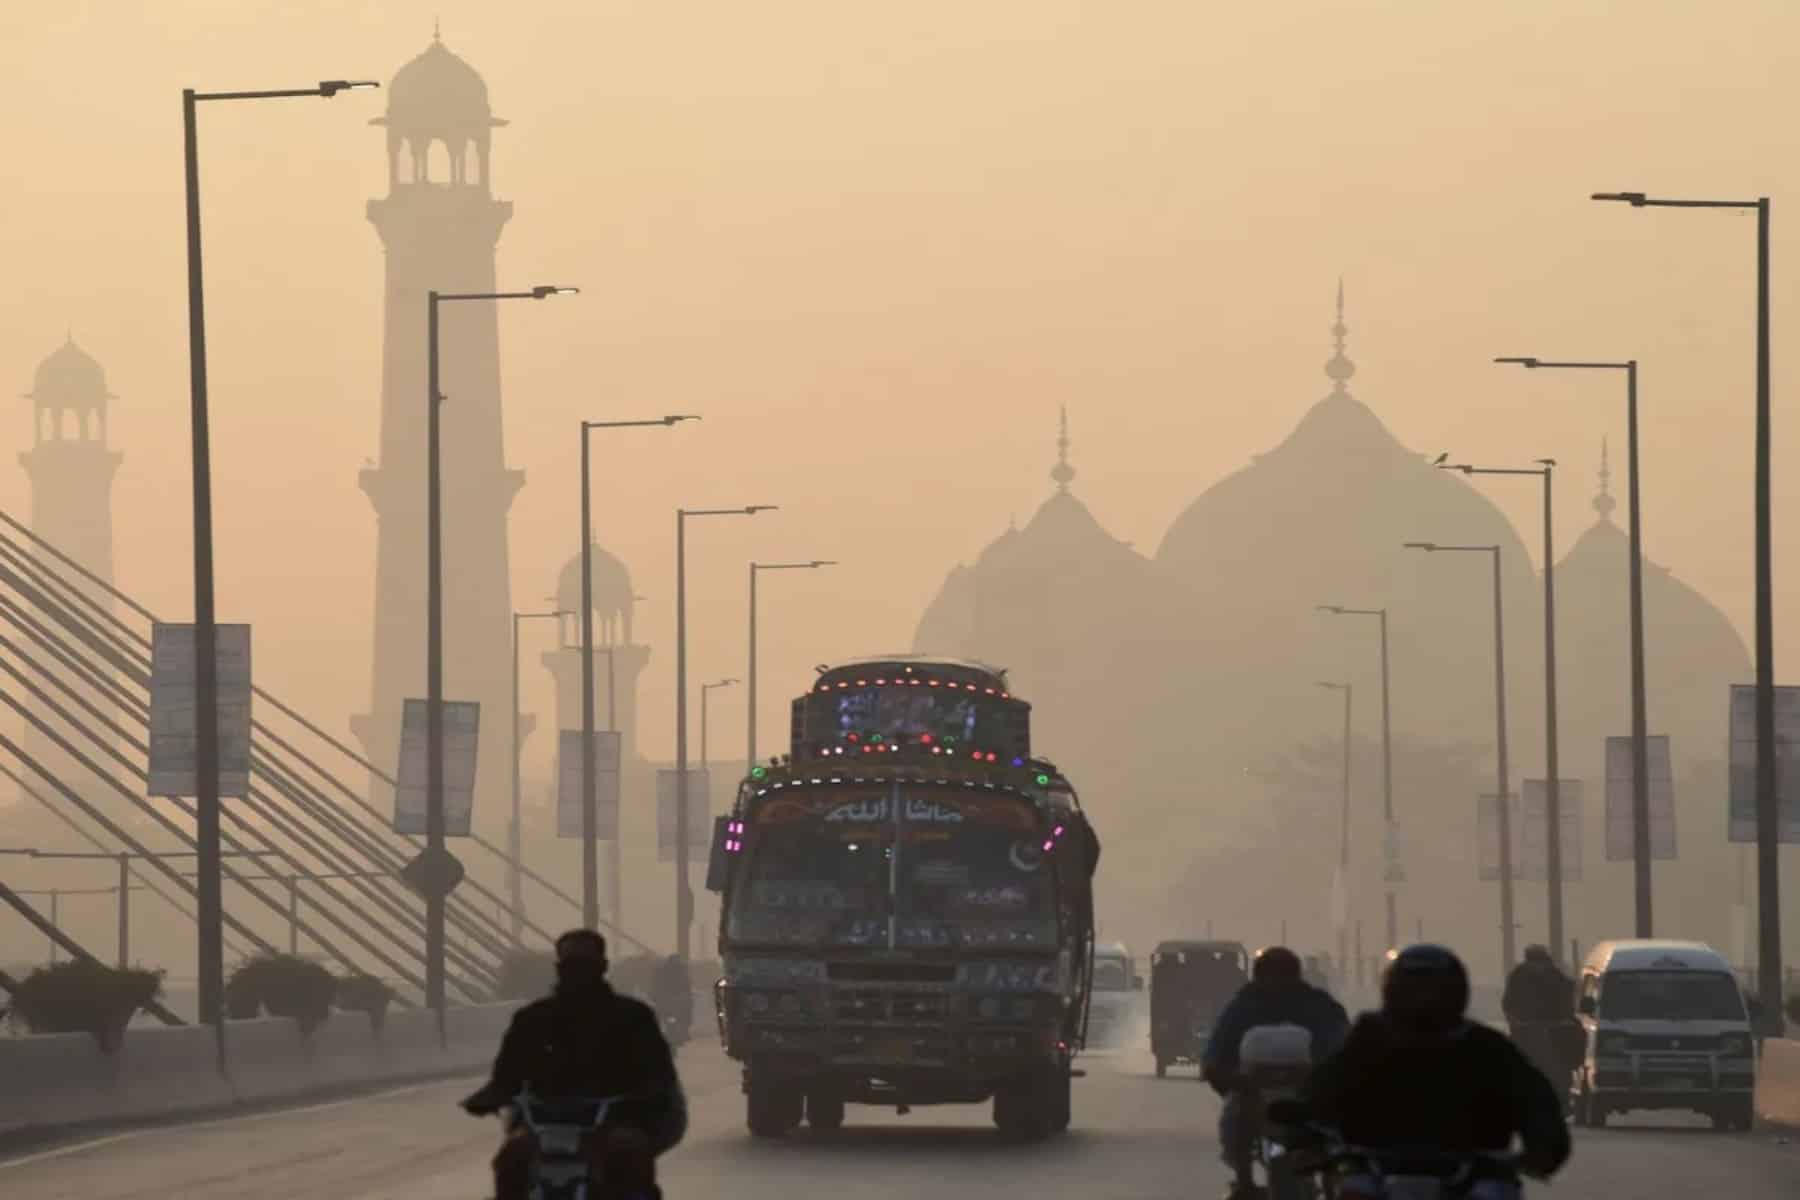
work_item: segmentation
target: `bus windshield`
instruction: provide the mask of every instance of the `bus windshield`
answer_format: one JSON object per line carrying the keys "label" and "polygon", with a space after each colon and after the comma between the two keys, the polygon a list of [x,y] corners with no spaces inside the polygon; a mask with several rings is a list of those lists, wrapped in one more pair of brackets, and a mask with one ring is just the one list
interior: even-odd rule
{"label": "bus windshield", "polygon": [[839,788],[769,800],[753,817],[748,869],[734,893],[726,932],[737,941],[942,947],[984,946],[1045,947],[1055,944],[1056,918],[1052,870],[1036,808],[1021,796],[926,785],[886,784]]}

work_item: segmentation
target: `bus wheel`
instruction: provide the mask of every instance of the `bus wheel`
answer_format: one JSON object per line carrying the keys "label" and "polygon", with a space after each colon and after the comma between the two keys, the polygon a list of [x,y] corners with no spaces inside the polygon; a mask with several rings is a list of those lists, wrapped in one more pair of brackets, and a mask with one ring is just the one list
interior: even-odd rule
{"label": "bus wheel", "polygon": [[746,1102],[746,1123],[752,1135],[761,1138],[776,1138],[784,1136],[795,1128],[802,1118],[804,1094],[795,1087],[770,1083],[761,1083],[753,1079],[748,1086]]}

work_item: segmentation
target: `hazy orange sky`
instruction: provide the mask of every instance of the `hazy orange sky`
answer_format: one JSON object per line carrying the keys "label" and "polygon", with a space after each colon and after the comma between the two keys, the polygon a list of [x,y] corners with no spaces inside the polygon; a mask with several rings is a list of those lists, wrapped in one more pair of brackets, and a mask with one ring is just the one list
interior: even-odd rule
{"label": "hazy orange sky", "polygon": [[[902,5],[834,1],[431,2],[65,1],[0,5],[0,84],[11,192],[0,236],[0,381],[16,395],[67,331],[105,364],[116,401],[118,580],[166,618],[192,612],[179,89],[300,86],[324,77],[390,77],[442,27],[445,43],[485,74],[496,112],[495,191],[517,205],[500,247],[500,283],[574,282],[582,297],[501,310],[508,461],[529,477],[511,513],[515,604],[536,607],[576,544],[576,421],[697,410],[700,426],[598,439],[597,529],[637,578],[640,636],[656,649],[643,692],[646,752],[667,754],[672,701],[673,507],[768,502],[781,513],[696,529],[691,545],[693,676],[741,675],[747,558],[840,558],[835,577],[768,581],[764,728],[782,730],[786,700],[818,661],[903,647],[946,572],[1047,496],[1058,403],[1070,406],[1078,491],[1113,532],[1149,553],[1190,498],[1279,439],[1325,389],[1333,285],[1346,278],[1356,391],[1414,448],[1501,463],[1560,458],[1560,541],[1587,525],[1599,439],[1623,440],[1623,394],[1606,378],[1513,374],[1487,364],[1494,353],[1642,358],[1645,544],[1750,633],[1754,222],[1746,215],[1635,212],[1586,200],[1600,188],[1774,199],[1777,471],[1800,449],[1787,331],[1800,254],[1800,157],[1794,149],[1800,9],[1789,3],[1556,2],[1233,5],[1178,0],[928,0]],[[221,618],[255,623],[258,678],[340,731],[367,701],[375,521],[355,474],[377,445],[383,255],[362,206],[387,187],[377,93],[204,110],[202,132]],[[1777,552],[1796,543],[1800,478],[1777,480]],[[1526,531],[1536,528],[1535,490],[1501,482],[1488,489]],[[27,477],[7,454],[0,506],[28,512]],[[0,446],[30,445],[28,402],[15,399]],[[742,700],[719,696],[714,718],[736,751]],[[549,716],[548,676],[531,667],[525,705]],[[1798,611],[1794,572],[1782,572],[1777,613]],[[1800,653],[1800,625],[1779,628],[1781,663]]]}

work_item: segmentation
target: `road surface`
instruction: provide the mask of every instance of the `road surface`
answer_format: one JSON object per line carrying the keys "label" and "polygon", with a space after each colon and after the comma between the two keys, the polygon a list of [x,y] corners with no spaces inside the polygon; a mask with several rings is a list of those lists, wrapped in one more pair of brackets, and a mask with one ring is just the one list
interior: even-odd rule
{"label": "road surface", "polygon": [[[1213,1134],[1217,1102],[1185,1069],[1156,1081],[1146,1056],[1128,1052],[1087,1057],[1088,1078],[1076,1081],[1076,1124],[1069,1136],[1034,1146],[998,1142],[982,1109],[918,1109],[908,1116],[853,1106],[846,1130],[824,1139],[802,1134],[782,1143],[752,1142],[744,1131],[735,1071],[712,1046],[684,1050],[681,1063],[694,1115],[688,1140],[664,1162],[663,1183],[670,1198],[730,1196],[733,1200],[800,1200],[809,1196],[866,1200],[974,1200],[1000,1194],[1008,1199],[1125,1200],[1220,1196],[1226,1183]],[[0,1196],[48,1200],[466,1200],[488,1194],[486,1164],[496,1139],[496,1122],[469,1119],[452,1106],[470,1084],[436,1083],[305,1108],[99,1137],[0,1160]],[[1768,1133],[1728,1135],[1665,1123],[1579,1133],[1575,1160],[1553,1188],[1555,1197],[1691,1200],[1698,1195],[1764,1200],[1800,1195],[1800,1148]]]}

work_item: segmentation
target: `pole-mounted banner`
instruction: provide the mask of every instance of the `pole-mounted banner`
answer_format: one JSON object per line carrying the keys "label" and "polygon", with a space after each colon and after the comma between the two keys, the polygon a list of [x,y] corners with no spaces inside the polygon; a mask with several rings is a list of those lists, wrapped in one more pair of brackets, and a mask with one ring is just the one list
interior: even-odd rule
{"label": "pole-mounted banner", "polygon": [[[1628,862],[1634,860],[1633,769],[1633,739],[1628,736],[1606,738],[1606,860]],[[1667,861],[1677,858],[1677,836],[1673,792],[1670,739],[1666,736],[1648,736],[1646,740],[1651,859]]]}
{"label": "pole-mounted banner", "polygon": [[[583,762],[581,730],[559,730],[558,746],[557,837],[576,839],[583,838]],[[601,730],[594,733],[596,812],[596,839],[603,841],[616,840],[619,834],[620,774],[620,736],[618,732]]]}
{"label": "pole-mounted banner", "polygon": [[[480,704],[476,702],[443,701],[442,711],[444,735],[444,797],[445,837],[467,837],[472,835],[472,808],[479,742]],[[395,800],[394,832],[407,835],[427,835],[427,809],[428,709],[426,699],[404,699]]]}
{"label": "pole-mounted banner", "polygon": [[[709,771],[701,768],[690,768],[687,772],[687,858],[691,863],[708,861],[712,828]],[[671,769],[658,770],[658,862],[672,862],[676,861],[678,771]]]}
{"label": "pole-mounted banner", "polygon": [[[194,624],[158,624],[153,625],[147,796],[190,797],[197,795],[196,736],[196,661]],[[242,798],[248,793],[251,752],[251,627],[247,624],[216,624],[216,700],[218,711],[219,796]]]}
{"label": "pole-mounted banner", "polygon": [[[1730,692],[1730,747],[1729,842],[1754,844],[1757,840],[1757,762],[1756,691],[1755,685],[1732,685]],[[1775,745],[1779,843],[1800,845],[1800,763],[1796,763],[1796,751],[1800,749],[1800,687],[1782,686],[1775,687]]]}

